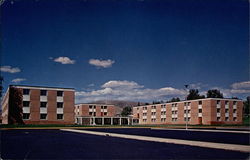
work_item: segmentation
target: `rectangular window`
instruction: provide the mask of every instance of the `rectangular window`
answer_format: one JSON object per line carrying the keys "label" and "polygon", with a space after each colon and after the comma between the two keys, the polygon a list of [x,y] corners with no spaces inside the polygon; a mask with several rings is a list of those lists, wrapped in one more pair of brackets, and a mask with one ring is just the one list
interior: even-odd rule
{"label": "rectangular window", "polygon": [[217,113],[220,113],[220,109],[217,109]]}
{"label": "rectangular window", "polygon": [[235,109],[234,108],[233,113],[236,113],[238,111]]}
{"label": "rectangular window", "polygon": [[23,113],[23,120],[28,120],[30,116],[30,113]]}
{"label": "rectangular window", "polygon": [[30,90],[28,89],[23,89],[23,95],[29,95]]}
{"label": "rectangular window", "polygon": [[57,102],[57,108],[63,108],[63,102]]}
{"label": "rectangular window", "polygon": [[47,118],[47,114],[40,114],[40,119],[42,120],[46,120]]}
{"label": "rectangular window", "polygon": [[107,112],[104,112],[104,115],[107,115]]}
{"label": "rectangular window", "polygon": [[202,105],[202,101],[199,101],[199,105]]}
{"label": "rectangular window", "polygon": [[229,121],[229,117],[226,117],[225,120],[228,121]]}
{"label": "rectangular window", "polygon": [[233,101],[233,105],[236,105],[237,102],[235,101]]}
{"label": "rectangular window", "polygon": [[89,112],[89,115],[92,115],[92,112]]}
{"label": "rectangular window", "polygon": [[227,106],[229,102],[227,101],[225,101],[225,103]]}
{"label": "rectangular window", "polygon": [[217,117],[217,121],[220,121],[221,120],[220,117]]}
{"label": "rectangular window", "polygon": [[233,121],[237,121],[237,118],[235,117],[234,116]]}
{"label": "rectangular window", "polygon": [[220,104],[220,100],[217,100],[217,104]]}
{"label": "rectangular window", "polygon": [[57,118],[58,120],[62,120],[63,118],[63,114],[57,114]]}
{"label": "rectangular window", "polygon": [[40,102],[40,107],[42,108],[46,108],[47,106],[47,102]]}
{"label": "rectangular window", "polygon": [[229,113],[229,109],[225,109],[225,113]]}
{"label": "rectangular window", "polygon": [[90,104],[89,109],[92,109],[92,105],[91,106]]}
{"label": "rectangular window", "polygon": [[29,107],[30,103],[29,101],[23,101],[23,107]]}
{"label": "rectangular window", "polygon": [[47,90],[40,90],[40,95],[43,96],[47,96]]}
{"label": "rectangular window", "polygon": [[58,97],[62,97],[63,95],[63,91],[57,91],[57,95]]}
{"label": "rectangular window", "polygon": [[94,112],[94,116],[96,116],[96,112]]}
{"label": "rectangular window", "polygon": [[107,109],[107,106],[104,106],[104,109]]}
{"label": "rectangular window", "polygon": [[199,113],[202,113],[202,109],[199,109]]}

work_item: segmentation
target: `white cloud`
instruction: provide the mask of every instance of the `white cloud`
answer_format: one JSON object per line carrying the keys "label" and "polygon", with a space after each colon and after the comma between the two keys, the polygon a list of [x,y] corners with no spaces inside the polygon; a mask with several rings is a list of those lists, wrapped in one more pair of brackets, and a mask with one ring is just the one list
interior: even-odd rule
{"label": "white cloud", "polygon": [[26,81],[26,79],[22,78],[17,78],[15,79],[14,79],[10,82],[19,83],[23,81]]}
{"label": "white cloud", "polygon": [[[62,64],[74,64],[75,62],[75,60],[72,60],[68,57],[57,57],[59,58],[55,58],[54,61]],[[48,58],[51,59],[51,58],[52,57]]]}
{"label": "white cloud", "polygon": [[177,96],[182,97],[186,95],[186,91],[181,89],[176,89],[171,87],[167,87],[156,89],[151,89],[145,88],[137,83],[132,81],[128,81],[124,80],[126,81],[109,81],[105,83],[101,86],[102,89],[91,91],[84,91],[76,92],[76,101],[79,102],[88,102],[100,100],[113,99],[119,100],[140,101],[146,101],[159,100],[163,100],[167,98],[168,97]]}
{"label": "white cloud", "polygon": [[4,72],[13,73],[17,73],[21,71],[18,67],[13,67],[13,68],[10,66],[1,66],[0,69],[0,71]]}
{"label": "white cloud", "polygon": [[96,85],[92,83],[87,86],[89,87],[94,87]]}
{"label": "white cloud", "polygon": [[136,82],[132,81],[125,81],[127,80],[121,81],[117,81],[113,80],[108,82],[107,82],[101,86],[103,87],[101,88],[108,88],[106,87],[113,88],[121,87],[132,88],[143,88],[143,86],[137,84]]}
{"label": "white cloud", "polygon": [[234,83],[230,86],[234,89],[250,89],[250,81],[243,81],[245,82],[240,82]]}
{"label": "white cloud", "polygon": [[97,67],[100,67],[107,68],[111,67],[114,62],[115,64],[115,61],[109,59],[107,60],[92,59],[90,59],[89,62],[89,64],[93,65]]}

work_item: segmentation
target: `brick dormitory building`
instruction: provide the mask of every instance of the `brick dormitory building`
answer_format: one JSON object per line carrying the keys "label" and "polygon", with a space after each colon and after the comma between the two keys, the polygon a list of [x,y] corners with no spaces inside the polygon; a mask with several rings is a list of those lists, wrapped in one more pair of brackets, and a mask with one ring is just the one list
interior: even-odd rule
{"label": "brick dormitory building", "polygon": [[76,104],[75,107],[75,112],[76,124],[85,125],[119,125],[130,124],[131,121],[129,117],[123,117],[117,116],[117,112],[118,108],[114,105],[108,104],[89,104],[83,103],[81,104]]}
{"label": "brick dormitory building", "polygon": [[168,103],[147,105],[141,106],[133,107],[133,113],[132,117],[121,117],[117,115],[117,108],[115,105],[99,104],[74,104],[75,96],[74,97],[75,90],[72,88],[64,88],[48,87],[34,86],[14,85],[10,85],[1,103],[2,109],[2,124],[68,124],[91,125],[112,125],[135,124],[140,124],[144,125],[151,124],[185,124],[187,123],[193,125],[201,124],[205,125],[222,124],[242,124],[243,100],[233,99],[209,98]]}
{"label": "brick dormitory building", "polygon": [[50,87],[28,86],[14,85],[10,85],[2,101],[2,123],[5,124],[74,124],[75,119],[74,116],[74,92],[75,92],[73,88],[60,88]]}
{"label": "brick dormitory building", "polygon": [[185,124],[187,123],[193,125],[197,125],[201,124],[205,125],[222,124],[242,124],[242,118],[243,104],[242,100],[234,99],[207,98],[205,99],[189,100],[185,101],[157,104],[141,106],[133,107],[133,119],[139,124]]}

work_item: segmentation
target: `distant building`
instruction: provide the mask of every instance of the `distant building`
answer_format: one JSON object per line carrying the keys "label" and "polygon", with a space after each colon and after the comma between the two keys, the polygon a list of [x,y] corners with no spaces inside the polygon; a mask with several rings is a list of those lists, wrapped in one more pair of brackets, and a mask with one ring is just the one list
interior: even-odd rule
{"label": "distant building", "polygon": [[202,124],[206,125],[219,124],[242,124],[242,120],[243,104],[242,100],[234,99],[207,98],[205,99],[190,100],[184,101],[167,103],[159,104],[148,105],[133,107],[133,121],[139,124],[186,124],[186,121],[188,124],[195,125]]}
{"label": "distant building", "polygon": [[72,88],[60,88],[50,87],[30,86],[14,85],[10,85],[3,99],[2,104],[2,118],[3,116],[2,123],[5,124],[74,124],[74,94],[75,90]]}
{"label": "distant building", "polygon": [[116,112],[118,108],[114,105],[100,104],[89,104],[83,103],[81,104],[76,104],[75,107],[75,119],[77,124],[86,125],[118,125],[129,124],[130,122],[130,118],[128,117],[118,117]]}

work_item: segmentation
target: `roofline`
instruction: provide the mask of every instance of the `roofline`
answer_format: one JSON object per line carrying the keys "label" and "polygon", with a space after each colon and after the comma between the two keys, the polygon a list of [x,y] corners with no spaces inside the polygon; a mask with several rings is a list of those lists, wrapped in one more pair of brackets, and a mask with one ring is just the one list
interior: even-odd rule
{"label": "roofline", "polygon": [[187,102],[194,101],[209,100],[213,99],[214,100],[229,100],[238,101],[242,101],[242,99],[238,99],[226,98],[205,98],[201,99],[189,100],[183,100],[176,102],[169,102],[156,104],[152,104],[137,106],[133,106],[136,107],[150,106],[157,105],[162,105],[166,104],[179,103]]}
{"label": "roofline", "polygon": [[105,104],[91,103],[78,103],[74,105],[111,105],[116,106],[113,104]]}
{"label": "roofline", "polygon": [[39,88],[52,89],[52,90],[55,89],[60,89],[65,90],[63,89],[67,90],[71,90],[75,91],[75,89],[74,88],[70,88],[56,87],[43,86],[39,86],[25,85],[9,85],[9,87],[25,88],[27,88],[34,89],[32,88],[36,89]]}

